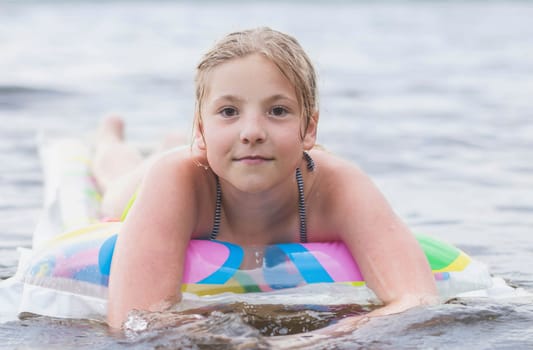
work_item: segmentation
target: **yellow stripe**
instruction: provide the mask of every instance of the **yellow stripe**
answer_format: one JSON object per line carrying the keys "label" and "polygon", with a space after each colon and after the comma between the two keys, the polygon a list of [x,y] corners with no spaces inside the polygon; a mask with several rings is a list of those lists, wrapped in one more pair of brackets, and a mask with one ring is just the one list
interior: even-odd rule
{"label": "yellow stripe", "polygon": [[[209,295],[221,294],[226,292],[242,294],[247,292],[243,287],[231,280],[228,284],[223,285],[205,284],[182,284],[181,288],[182,292],[186,292],[195,294],[200,296]],[[361,281],[356,281],[354,282],[335,282],[335,284],[342,284],[355,287],[361,287],[365,286],[365,282]]]}
{"label": "yellow stripe", "polygon": [[219,294],[227,292],[240,294],[245,293],[245,289],[241,286],[230,282],[230,284],[223,285],[203,284],[182,284],[181,288],[182,292],[186,292],[195,294],[201,296],[206,295],[210,295]]}
{"label": "yellow stripe", "polygon": [[441,269],[435,270],[433,270],[434,274],[436,272],[453,272],[462,271],[470,264],[471,260],[471,258],[463,252],[461,251],[458,257],[451,263],[447,266]]}
{"label": "yellow stripe", "polygon": [[363,281],[355,281],[351,282],[333,282],[336,284],[344,284],[349,285],[355,287],[362,287],[366,285],[367,284]]}
{"label": "yellow stripe", "polygon": [[66,240],[86,234],[91,233],[86,238],[92,239],[97,235],[108,234],[112,232],[118,233],[121,223],[119,222],[106,222],[102,223],[94,224],[86,227],[63,234],[52,239],[48,242],[47,246],[53,245],[60,241]]}
{"label": "yellow stripe", "polygon": [[127,215],[129,212],[136,199],[138,194],[138,190],[136,190],[128,202],[121,216],[120,221],[124,221],[126,219]]}
{"label": "yellow stripe", "polygon": [[77,156],[72,156],[65,159],[65,161],[69,162],[70,161],[75,162],[79,162],[83,164],[88,165],[90,164],[90,159],[87,157],[86,156],[76,155]]}

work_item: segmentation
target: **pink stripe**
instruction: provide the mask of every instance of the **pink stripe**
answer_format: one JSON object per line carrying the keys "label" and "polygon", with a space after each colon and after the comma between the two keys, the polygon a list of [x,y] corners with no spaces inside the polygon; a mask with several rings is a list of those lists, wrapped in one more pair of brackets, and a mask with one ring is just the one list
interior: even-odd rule
{"label": "pink stripe", "polygon": [[356,262],[343,242],[335,242],[308,243],[303,244],[313,255],[319,262],[322,266],[329,274],[335,282],[351,282],[364,281],[363,277]]}
{"label": "pink stripe", "polygon": [[219,269],[224,264],[228,257],[229,253],[229,249],[222,244],[216,242],[204,240],[191,240],[187,249],[187,253],[185,261],[182,283],[193,284],[198,282],[204,279]]}

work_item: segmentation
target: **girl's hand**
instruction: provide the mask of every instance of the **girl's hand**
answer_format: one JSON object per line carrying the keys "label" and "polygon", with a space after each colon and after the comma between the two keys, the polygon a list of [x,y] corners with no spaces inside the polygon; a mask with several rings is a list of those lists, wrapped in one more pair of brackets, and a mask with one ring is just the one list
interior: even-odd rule
{"label": "girl's hand", "polygon": [[352,333],[370,320],[370,317],[367,315],[359,315],[345,318],[332,325],[322,328],[312,332],[317,334],[336,338],[339,337],[351,334]]}
{"label": "girl's hand", "polygon": [[329,339],[334,339],[337,341],[339,337],[347,336],[351,334],[360,327],[369,321],[371,319],[366,315],[347,317],[332,325],[310,332],[284,336],[277,336],[269,338],[269,343],[275,348],[299,349],[308,347],[315,344],[325,345],[323,343]]}
{"label": "girl's hand", "polygon": [[431,305],[439,302],[432,296],[425,297],[404,297],[397,301],[372,311],[364,315],[354,316],[345,318],[332,325],[311,332],[286,336],[277,336],[269,339],[269,343],[275,347],[295,349],[307,347],[314,344],[319,344],[324,345],[324,342],[330,339],[337,341],[340,338],[348,336],[369,322],[373,317],[377,317],[397,314],[405,311],[411,308],[423,305]]}

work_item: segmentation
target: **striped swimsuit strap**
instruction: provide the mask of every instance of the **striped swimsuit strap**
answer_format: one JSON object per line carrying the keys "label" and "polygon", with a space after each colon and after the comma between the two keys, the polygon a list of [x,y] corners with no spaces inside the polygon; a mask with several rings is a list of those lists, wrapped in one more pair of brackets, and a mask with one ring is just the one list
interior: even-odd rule
{"label": "striped swimsuit strap", "polygon": [[[302,174],[300,168],[296,168],[296,178],[298,193],[299,228],[300,242],[303,243],[307,243],[307,228],[306,211],[304,191],[304,183]],[[209,238],[211,240],[216,239],[219,233],[220,228],[222,204],[222,193],[219,178],[215,173],[216,189],[216,198],[215,211],[212,231]],[[313,171],[315,167],[314,161],[308,153],[304,151],[303,156],[307,163],[307,168],[309,171]]]}

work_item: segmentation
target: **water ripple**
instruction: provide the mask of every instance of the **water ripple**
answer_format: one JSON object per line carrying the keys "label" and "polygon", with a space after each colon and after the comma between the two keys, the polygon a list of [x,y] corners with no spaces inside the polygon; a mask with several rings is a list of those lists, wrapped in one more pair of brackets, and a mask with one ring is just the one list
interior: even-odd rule
{"label": "water ripple", "polygon": [[0,85],[0,109],[20,109],[25,107],[29,104],[33,102],[68,96],[74,93],[69,92],[51,88],[44,88],[27,86],[9,85]]}

